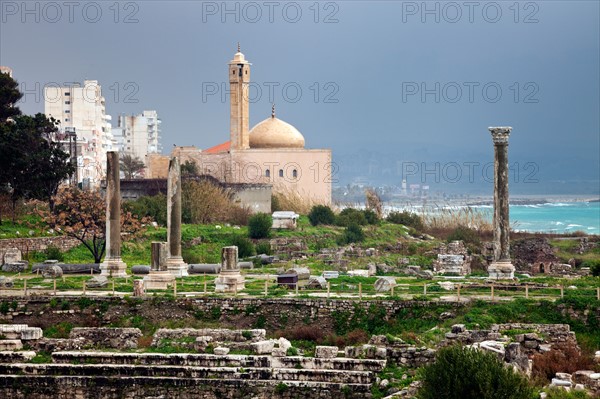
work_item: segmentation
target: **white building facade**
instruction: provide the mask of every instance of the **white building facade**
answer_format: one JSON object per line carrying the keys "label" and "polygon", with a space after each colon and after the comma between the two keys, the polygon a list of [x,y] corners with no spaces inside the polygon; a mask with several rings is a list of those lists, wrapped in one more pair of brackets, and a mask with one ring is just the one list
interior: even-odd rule
{"label": "white building facade", "polygon": [[162,149],[160,145],[160,121],[157,111],[153,110],[144,110],[141,114],[135,115],[119,115],[117,127],[115,129],[115,138],[116,146],[121,153],[128,154],[145,162],[147,155],[159,153]]}
{"label": "white building facade", "polygon": [[99,187],[101,180],[105,178],[106,172],[106,152],[113,150],[113,139],[111,131],[111,116],[106,114],[105,102],[98,80],[85,80],[82,86],[54,87],[45,87],[44,92],[45,114],[59,121],[59,130],[66,142],[68,135],[76,134],[77,148],[77,183],[84,186]]}

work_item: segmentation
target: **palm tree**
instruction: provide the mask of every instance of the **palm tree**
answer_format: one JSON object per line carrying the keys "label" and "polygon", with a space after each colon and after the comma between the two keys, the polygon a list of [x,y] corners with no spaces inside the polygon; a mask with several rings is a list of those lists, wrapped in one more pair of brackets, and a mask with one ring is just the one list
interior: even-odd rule
{"label": "palm tree", "polygon": [[120,158],[120,169],[124,174],[126,179],[134,179],[139,177],[145,166],[144,162],[138,158],[133,156],[130,154],[126,154]]}

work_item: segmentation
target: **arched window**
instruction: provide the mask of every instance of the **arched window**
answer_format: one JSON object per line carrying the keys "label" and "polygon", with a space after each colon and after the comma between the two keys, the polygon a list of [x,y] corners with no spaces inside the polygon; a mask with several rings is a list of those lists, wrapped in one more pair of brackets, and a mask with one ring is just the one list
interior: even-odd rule
{"label": "arched window", "polygon": [[297,170],[295,169],[294,169],[292,174],[293,176],[293,178],[297,178],[298,176]]}
{"label": "arched window", "polygon": [[279,172],[279,177],[284,177],[284,173],[283,169],[280,169]]}
{"label": "arched window", "polygon": [[268,179],[270,176],[270,171],[268,168],[265,172],[265,175]]}

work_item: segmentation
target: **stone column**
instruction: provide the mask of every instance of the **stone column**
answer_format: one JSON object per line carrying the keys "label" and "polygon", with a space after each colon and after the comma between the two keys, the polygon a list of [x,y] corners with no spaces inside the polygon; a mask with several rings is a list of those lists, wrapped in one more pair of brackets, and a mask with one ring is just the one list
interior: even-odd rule
{"label": "stone column", "polygon": [[244,279],[240,272],[240,269],[238,265],[238,246],[229,246],[227,247],[223,247],[221,253],[221,271],[215,281],[215,292],[239,292],[245,288]]}
{"label": "stone column", "polygon": [[173,157],[170,161],[169,166],[167,187],[167,239],[169,250],[169,256],[167,260],[167,268],[170,273],[177,277],[188,276],[188,266],[183,260],[181,253],[181,221],[182,199],[181,191],[182,189],[180,167],[179,161],[177,157]]}
{"label": "stone column", "polygon": [[144,285],[146,290],[155,289],[162,289],[160,290],[168,289],[170,285],[172,285],[175,279],[174,275],[170,273],[167,269],[168,247],[166,242],[151,242],[151,270],[149,274],[144,277]]}
{"label": "stone column", "polygon": [[114,277],[126,277],[126,265],[121,258],[121,247],[120,224],[121,207],[120,184],[120,177],[119,156],[118,152],[110,151],[107,154],[107,173],[106,202],[107,206],[106,217],[106,230],[105,234],[106,240],[106,253],[104,261],[100,266],[101,275],[106,275]]}
{"label": "stone column", "polygon": [[509,191],[508,187],[509,179],[508,152],[508,140],[512,127],[489,127],[491,133],[494,145],[494,215],[493,219],[494,251],[494,256],[493,261],[488,270],[490,277],[495,278],[513,278],[515,269],[511,262],[510,255],[509,230],[510,232],[509,209]]}

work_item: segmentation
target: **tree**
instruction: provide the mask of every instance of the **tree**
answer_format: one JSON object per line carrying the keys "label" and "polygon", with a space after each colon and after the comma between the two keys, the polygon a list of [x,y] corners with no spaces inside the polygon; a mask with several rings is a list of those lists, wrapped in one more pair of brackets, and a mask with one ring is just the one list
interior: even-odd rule
{"label": "tree", "polygon": [[20,108],[13,106],[22,98],[23,94],[18,89],[18,83],[7,74],[3,73],[0,73],[0,124],[7,122],[8,119],[21,114]]}
{"label": "tree", "polygon": [[[106,226],[106,202],[97,191],[85,191],[70,187],[60,191],[56,197],[53,211],[41,210],[37,212],[42,216],[43,222],[53,228],[59,233],[77,239],[88,249],[94,258],[94,263],[100,263],[105,252],[106,240],[105,236]],[[121,232],[123,239],[128,240],[136,238],[143,230],[143,226],[150,222],[149,218],[138,219],[129,212],[121,212]]]}
{"label": "tree", "polygon": [[21,199],[37,199],[46,201],[52,209],[54,204],[52,199],[56,194],[61,183],[73,173],[74,169],[69,156],[54,139],[57,131],[55,119],[49,119],[43,114],[39,113],[32,117],[25,115],[17,116],[10,122],[0,123],[0,184],[10,196],[14,223],[16,203]]}
{"label": "tree", "polygon": [[184,176],[199,176],[199,170],[197,165],[195,161],[191,161],[187,160],[185,162],[181,164],[181,175]]}
{"label": "tree", "polygon": [[48,202],[52,209],[53,205],[52,197],[56,194],[60,183],[73,173],[74,169],[70,162],[68,154],[62,150],[61,145],[54,140],[58,130],[56,121],[40,113],[33,116],[21,115],[21,110],[13,105],[23,96],[18,89],[18,83],[6,74],[0,73],[0,193],[9,196],[10,200],[14,224],[16,204],[21,199],[40,199]]}
{"label": "tree", "polygon": [[182,223],[204,224],[216,222],[228,222],[236,224],[244,224],[247,219],[249,212],[248,208],[243,208],[234,202],[232,192],[223,188],[207,179],[201,179],[197,180],[188,180],[183,182],[182,189]]}
{"label": "tree", "polygon": [[526,377],[508,367],[492,353],[456,345],[440,349],[437,353],[435,362],[423,368],[421,372],[422,387],[417,394],[417,399],[531,399],[533,395],[533,390]]}
{"label": "tree", "polygon": [[139,177],[145,166],[144,162],[137,157],[135,157],[129,154],[124,154],[120,159],[120,169],[124,174],[126,179],[134,179]]}

